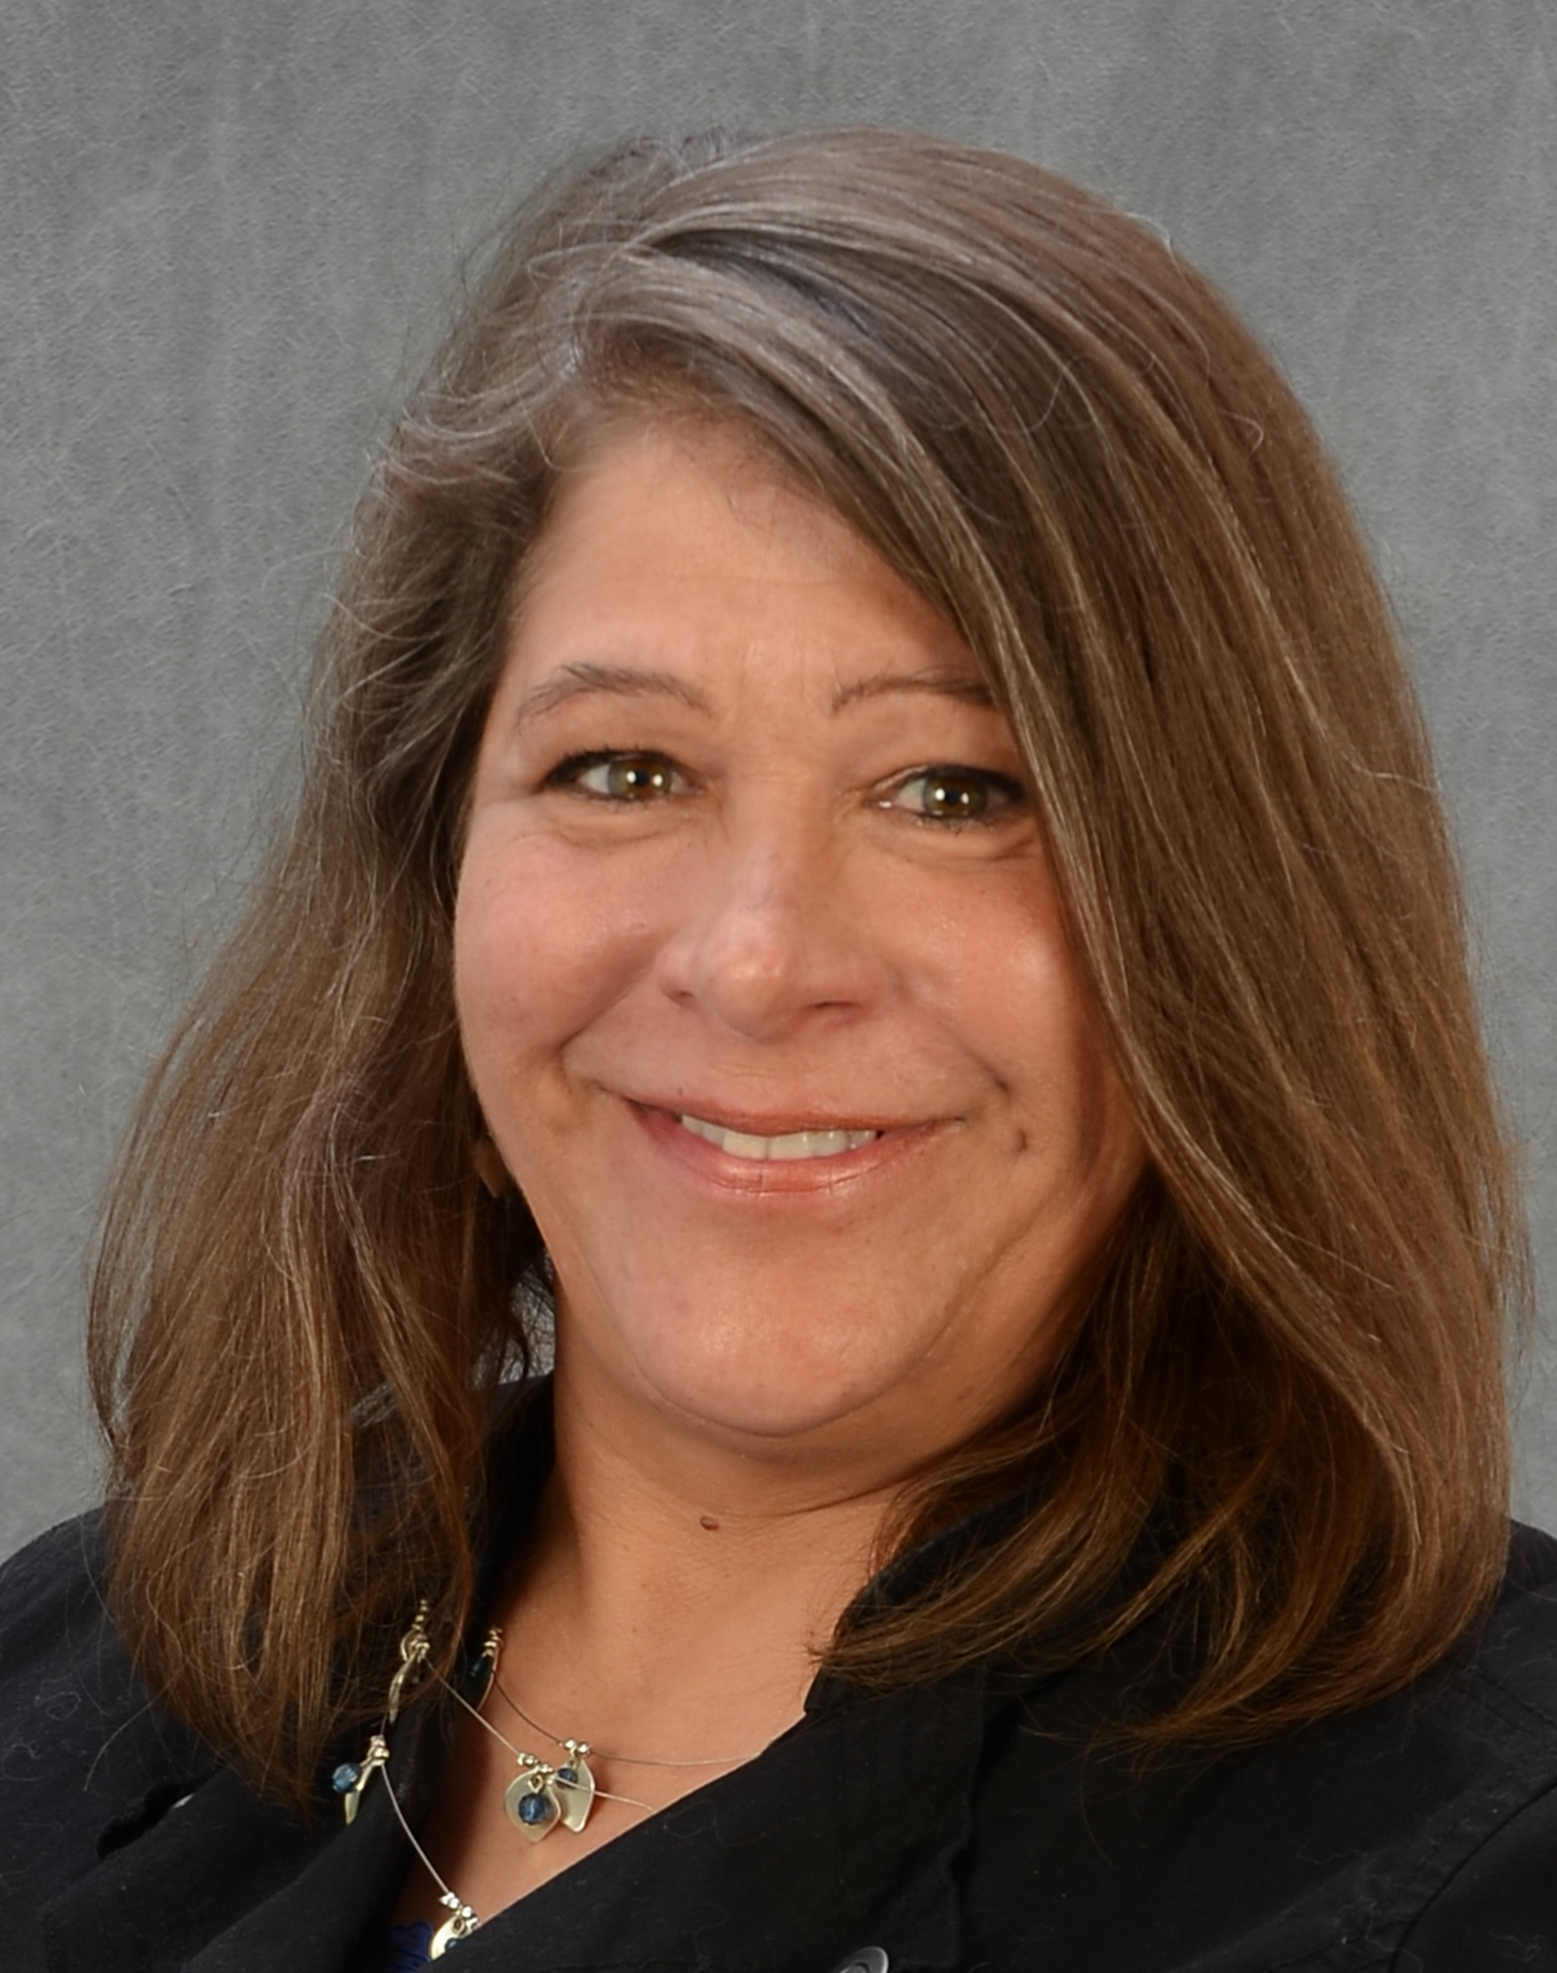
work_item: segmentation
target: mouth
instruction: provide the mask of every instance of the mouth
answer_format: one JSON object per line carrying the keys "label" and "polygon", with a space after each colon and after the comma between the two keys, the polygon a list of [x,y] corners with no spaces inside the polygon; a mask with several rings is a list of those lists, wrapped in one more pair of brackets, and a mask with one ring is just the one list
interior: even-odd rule
{"label": "mouth", "polygon": [[790,1162],[836,1158],[878,1140],[884,1134],[880,1129],[826,1127],[802,1128],[769,1136],[732,1129],[687,1113],[673,1113],[681,1127],[726,1155],[753,1162]]}
{"label": "mouth", "polygon": [[660,1103],[629,1097],[628,1107],[649,1139],[677,1172],[713,1197],[740,1198],[776,1210],[780,1201],[841,1201],[921,1152],[949,1127],[947,1119],[893,1119],[807,1106],[781,1112],[717,1109],[714,1117],[682,1109],[674,1100]]}

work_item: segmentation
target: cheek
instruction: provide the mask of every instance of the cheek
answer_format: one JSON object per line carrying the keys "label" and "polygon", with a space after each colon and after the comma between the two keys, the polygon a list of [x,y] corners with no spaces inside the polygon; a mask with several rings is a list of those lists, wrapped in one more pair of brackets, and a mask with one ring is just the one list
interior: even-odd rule
{"label": "cheek", "polygon": [[1026,1083],[1079,1069],[1082,1057],[1091,1052],[1091,1025],[1062,924],[1040,867],[1028,861],[945,886],[932,899],[909,894],[897,901],[896,921],[909,928],[902,952],[936,1018],[1015,1093]]}
{"label": "cheek", "polygon": [[653,943],[640,896],[635,900],[629,887],[601,882],[601,871],[580,871],[577,860],[545,846],[485,844],[478,838],[471,842],[461,871],[454,922],[455,998],[466,1054],[480,1094],[484,1075],[515,1059],[559,1048],[612,1004],[642,970]]}
{"label": "cheek", "polygon": [[1081,1183],[1091,1174],[1130,1184],[1143,1162],[1139,1129],[1115,1069],[1102,1027],[1076,967],[1061,913],[1045,873],[1030,864],[991,872],[986,883],[968,885],[944,913],[924,913],[919,920],[918,953],[937,1019],[1005,1093],[1019,1147],[1069,1167]]}

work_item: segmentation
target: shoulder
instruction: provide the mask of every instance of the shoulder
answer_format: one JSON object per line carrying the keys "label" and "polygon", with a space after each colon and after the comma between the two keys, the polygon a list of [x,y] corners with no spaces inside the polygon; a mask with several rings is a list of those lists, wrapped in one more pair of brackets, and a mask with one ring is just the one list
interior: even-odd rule
{"label": "shoulder", "polygon": [[1557,1537],[1517,1523],[1513,1529],[1504,1584],[1488,1623],[1474,1640],[1470,1664],[1472,1677],[1536,1712],[1557,1718]]}
{"label": "shoulder", "polygon": [[[1484,1623],[1440,1666],[1391,1698],[1221,1758],[1145,1764],[1096,1737],[1079,1746],[1057,1719],[1073,1705],[1059,1690],[1033,1694],[992,1723],[976,1816],[971,1897],[976,1939],[993,1947],[1018,1909],[1033,1929],[1023,1944],[1075,1964],[1215,1968],[1295,1962],[1353,1967],[1419,1964],[1427,1969],[1491,1965],[1514,1935],[1532,1949],[1510,1963],[1557,1966],[1557,1670],[1557,1540],[1516,1528],[1503,1589]],[[1081,1676],[1106,1688],[1142,1669],[1126,1649],[1123,1668],[1097,1667]],[[1153,1912],[1153,1955],[1141,1960],[1134,1925],[1143,1909]],[[1100,1691],[1083,1708],[1094,1721],[1108,1706]]]}
{"label": "shoulder", "polygon": [[1470,1660],[1463,1686],[1449,1675],[1445,1695],[1462,1694],[1458,1738],[1469,1774],[1460,1818],[1428,1860],[1426,1893],[1403,1919],[1402,1962],[1430,1969],[1501,1964],[1557,1968],[1557,1765],[1557,1539],[1530,1529],[1516,1527],[1503,1594]]}
{"label": "shoulder", "polygon": [[123,1831],[166,1806],[165,1796],[211,1770],[215,1760],[156,1706],[135,1675],[107,1613],[103,1595],[104,1549],[101,1516],[93,1514],[62,1524],[32,1542],[0,1567],[0,1893],[22,1889],[39,1900],[89,1871]]}
{"label": "shoulder", "polygon": [[103,1604],[99,1587],[104,1571],[104,1549],[101,1513],[93,1512],[60,1524],[42,1534],[0,1564],[0,1688],[25,1665],[53,1655],[80,1627],[82,1616],[93,1629]]}

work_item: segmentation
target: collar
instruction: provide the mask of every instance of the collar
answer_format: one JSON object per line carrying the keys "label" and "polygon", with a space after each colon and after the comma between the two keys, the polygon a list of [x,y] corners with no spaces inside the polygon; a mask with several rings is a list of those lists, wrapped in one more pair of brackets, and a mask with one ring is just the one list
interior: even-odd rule
{"label": "collar", "polygon": [[[752,1762],[700,1788],[499,1913],[459,1948],[465,1973],[510,1965],[519,1939],[529,1973],[631,1973],[828,1973],[865,1944],[885,1949],[894,1973],[948,1973],[960,1963],[956,1866],[970,1839],[975,1781],[989,1720],[1017,1699],[1022,1681],[978,1667],[933,1686],[868,1695],[824,1673],[813,1684],[804,1718]],[[110,1938],[120,1973],[179,1965],[191,1973],[265,1973],[346,1968],[394,1895],[409,1855],[386,1789],[375,1779],[349,1829],[330,1798],[317,1826],[306,1829],[284,1810],[261,1802],[224,1769],[54,1901],[43,1915],[50,1973],[96,1973]],[[514,1391],[494,1432],[480,1596],[485,1603],[538,1500],[553,1459],[549,1381]],[[447,1760],[448,1708],[429,1692],[408,1707],[392,1736],[395,1792],[413,1823],[426,1813]],[[981,1510],[913,1550],[867,1586],[865,1598],[901,1596],[1020,1508],[1010,1501]]]}
{"label": "collar", "polygon": [[[754,1761],[706,1786],[566,1870],[490,1921],[459,1948],[464,1973],[511,1968],[518,1948],[529,1973],[829,1973],[866,1944],[886,1950],[893,1973],[949,1973],[961,1963],[956,1867],[969,1838],[987,1695],[977,1674],[929,1690],[863,1698],[804,1719]],[[195,1973],[342,1973],[375,1930],[407,1864],[407,1849],[382,1782],[371,1785],[351,1828],[334,1819],[311,1832],[253,1796],[226,1770],[57,1900],[43,1916],[49,1973],[98,1973],[109,1940],[116,1973],[180,1967]],[[414,1819],[442,1772],[446,1721],[426,1699],[401,1717],[392,1754],[397,1793]]]}

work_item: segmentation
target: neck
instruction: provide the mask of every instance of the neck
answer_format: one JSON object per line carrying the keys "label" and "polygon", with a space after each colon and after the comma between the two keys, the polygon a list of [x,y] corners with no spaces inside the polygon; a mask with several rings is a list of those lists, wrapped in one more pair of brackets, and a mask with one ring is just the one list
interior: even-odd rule
{"label": "neck", "polygon": [[504,1686],[529,1716],[560,1737],[573,1736],[620,1754],[667,1760],[740,1759],[753,1753],[799,1717],[816,1662],[840,1616],[869,1575],[893,1486],[847,1484],[847,1476],[780,1467],[678,1434],[634,1435],[593,1392],[587,1406],[563,1374],[555,1389],[556,1462],[533,1527],[500,1596]]}

